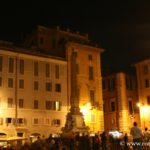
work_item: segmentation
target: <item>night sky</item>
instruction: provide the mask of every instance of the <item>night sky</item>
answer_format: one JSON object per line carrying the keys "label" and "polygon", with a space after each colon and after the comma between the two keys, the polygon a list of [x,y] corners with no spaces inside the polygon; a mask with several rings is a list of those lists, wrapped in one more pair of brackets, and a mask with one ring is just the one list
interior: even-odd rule
{"label": "night sky", "polygon": [[125,70],[133,63],[146,57],[150,56],[150,0],[133,0],[125,1],[101,0],[93,2],[80,0],[80,2],[76,0],[76,1],[55,0],[55,2],[42,0],[40,2],[36,1],[21,1],[9,0],[0,3],[0,40],[18,41],[25,36],[30,33],[35,29],[37,25],[42,25],[52,27],[59,25],[63,29],[69,28],[73,31],[78,31],[83,34],[88,33],[91,40],[96,43],[101,47],[105,49],[105,51],[102,55],[102,63],[103,69],[107,72]]}

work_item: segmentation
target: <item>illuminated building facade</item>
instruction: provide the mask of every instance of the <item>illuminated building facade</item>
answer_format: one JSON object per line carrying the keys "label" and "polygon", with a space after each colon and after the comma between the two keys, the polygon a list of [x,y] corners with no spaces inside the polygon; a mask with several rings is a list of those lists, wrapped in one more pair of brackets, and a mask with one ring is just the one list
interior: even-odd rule
{"label": "illuminated building facade", "polygon": [[149,109],[150,105],[150,58],[139,62],[138,62],[135,64],[137,77],[138,85],[138,89],[139,105],[140,111],[141,125],[143,129],[146,127],[150,128],[150,107]]}
{"label": "illuminated building facade", "polygon": [[104,110],[104,114],[105,130],[112,130],[116,129],[123,132],[129,132],[129,129],[133,126],[133,122],[136,121],[139,123],[139,111],[137,105],[136,105],[138,101],[137,92],[137,86],[136,77],[133,75],[131,75],[121,72],[117,73],[116,73],[103,77],[103,92]]}
{"label": "illuminated building facade", "polygon": [[[79,34],[79,32],[72,32],[68,29],[66,30],[62,30],[58,27],[54,28],[49,28],[41,26],[38,26],[36,31],[32,33],[30,37],[26,38],[24,42],[24,46],[29,47],[35,50],[39,51],[43,51],[52,55],[62,57],[66,59],[67,63],[67,70],[68,70],[67,74],[68,98],[68,106],[70,106],[70,100],[71,94],[70,83],[71,81],[70,76],[71,72],[70,65],[71,64],[70,59],[71,52],[74,51],[76,52],[77,60],[77,84],[79,99],[79,104],[82,112],[83,111],[87,108],[89,113],[84,113],[84,117],[86,125],[90,127],[90,130],[99,131],[103,131],[104,127],[103,112],[102,89],[101,64],[100,60],[101,62],[100,56],[103,51],[104,50],[92,44],[91,44],[87,34],[83,35]],[[87,107],[87,103],[91,105],[91,107]]]}
{"label": "illuminated building facade", "polygon": [[16,46],[10,42],[1,41],[0,44],[0,128],[1,126],[0,132],[4,132],[9,136],[21,136],[28,137],[34,134],[48,137],[50,133],[59,133],[65,124],[67,114],[70,108],[70,100],[71,96],[70,85],[71,80],[70,77],[70,64],[71,66],[70,57],[72,50],[75,51],[77,58],[77,85],[80,109],[83,113],[86,125],[90,127],[90,131],[103,131],[104,129],[103,109],[102,92],[102,84],[100,55],[103,51],[103,49],[91,44],[88,38],[88,35],[80,35],[79,32],[73,33],[68,30],[66,31],[60,30],[59,27],[55,28],[47,28],[42,26],[38,26],[37,30],[24,39],[22,46]]}
{"label": "illuminated building facade", "polygon": [[33,134],[38,135],[38,132],[41,136],[46,135],[44,136],[48,137],[50,133],[59,133],[65,122],[65,118],[67,111],[67,63],[64,59],[60,58],[53,57],[36,52],[34,52],[30,49],[25,49],[16,47],[11,43],[1,42],[0,47],[0,132],[6,133],[9,136],[22,136],[27,137]]}

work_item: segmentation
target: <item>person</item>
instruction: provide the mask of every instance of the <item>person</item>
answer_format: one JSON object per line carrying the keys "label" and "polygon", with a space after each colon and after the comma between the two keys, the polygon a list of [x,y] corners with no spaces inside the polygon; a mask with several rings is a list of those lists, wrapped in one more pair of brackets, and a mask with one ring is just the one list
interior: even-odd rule
{"label": "person", "polygon": [[103,133],[101,135],[101,142],[102,150],[107,150],[106,144],[107,146],[107,141],[106,132],[104,130]]}
{"label": "person", "polygon": [[125,133],[124,138],[124,150],[128,150],[128,137],[127,133]]}
{"label": "person", "polygon": [[143,133],[143,138],[145,142],[148,142],[150,137],[150,133],[148,132],[148,128],[146,127]]}
{"label": "person", "polygon": [[142,132],[140,128],[138,126],[136,121],[135,123],[134,121],[133,126],[130,131],[131,136],[132,134],[133,141],[132,146],[133,144],[133,150],[140,150],[142,146],[141,140],[142,136]]}

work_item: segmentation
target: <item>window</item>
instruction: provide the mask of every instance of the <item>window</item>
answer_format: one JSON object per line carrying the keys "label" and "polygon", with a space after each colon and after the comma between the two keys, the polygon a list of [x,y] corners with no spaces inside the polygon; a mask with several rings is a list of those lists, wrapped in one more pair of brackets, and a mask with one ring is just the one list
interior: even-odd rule
{"label": "window", "polygon": [[23,108],[24,106],[24,100],[23,99],[19,99],[19,108]]}
{"label": "window", "polygon": [[115,111],[115,102],[113,100],[111,103],[111,111]]}
{"label": "window", "polygon": [[12,118],[6,118],[6,123],[12,123]]}
{"label": "window", "polygon": [[9,88],[13,88],[13,78],[8,78],[8,86]]}
{"label": "window", "polygon": [[115,77],[108,79],[108,91],[110,91],[114,90],[116,85],[115,84]]}
{"label": "window", "polygon": [[143,71],[144,75],[147,75],[149,71],[148,69],[148,65],[144,65],[143,67]]}
{"label": "window", "polygon": [[12,98],[8,98],[8,108],[12,108],[13,106],[13,99]]}
{"label": "window", "polygon": [[132,80],[130,77],[129,82],[130,84],[129,89],[132,90],[133,89]]}
{"label": "window", "polygon": [[8,72],[10,73],[13,73],[14,71],[14,58],[9,58],[9,64],[8,62],[9,66]]}
{"label": "window", "polygon": [[150,96],[147,96],[147,104],[150,105]]}
{"label": "window", "polygon": [[103,79],[102,82],[102,86],[103,90],[106,89],[106,80]]}
{"label": "window", "polygon": [[50,125],[50,119],[48,118],[45,119],[45,124],[48,125]]}
{"label": "window", "polygon": [[50,66],[51,65],[47,64],[46,64],[45,68],[46,66],[45,71],[46,77],[50,77]]}
{"label": "window", "polygon": [[24,80],[20,79],[19,82],[19,88],[23,89],[24,87]]}
{"label": "window", "polygon": [[20,59],[19,68],[19,73],[23,75],[24,73],[24,60],[22,59]]}
{"label": "window", "polygon": [[55,65],[55,75],[56,79],[59,79],[59,65]]}
{"label": "window", "polygon": [[38,62],[34,62],[34,76],[38,76]]}
{"label": "window", "polygon": [[60,119],[53,119],[52,121],[52,125],[55,126],[60,126],[61,122],[60,123]]}
{"label": "window", "polygon": [[50,110],[50,101],[46,101],[46,109],[49,110]]}
{"label": "window", "polygon": [[145,88],[146,88],[150,87],[150,84],[148,79],[145,79]]}
{"label": "window", "polygon": [[0,77],[0,88],[2,85],[2,77]]}
{"label": "window", "polygon": [[89,80],[93,80],[94,78],[93,70],[93,66],[89,66]]}
{"label": "window", "polygon": [[38,81],[34,81],[34,90],[38,90]]}
{"label": "window", "polygon": [[60,111],[61,109],[61,102],[59,101],[51,101],[47,100],[46,103],[46,108],[47,110],[51,110]]}
{"label": "window", "polygon": [[126,89],[131,90],[133,89],[132,78],[126,77],[125,81],[126,79]]}
{"label": "window", "polygon": [[18,124],[21,124],[19,125],[24,124],[24,118],[18,118]]}
{"label": "window", "polygon": [[55,84],[55,91],[57,92],[61,92],[61,84],[57,84],[59,83]]}
{"label": "window", "polygon": [[95,114],[91,114],[91,121],[92,123],[96,123],[96,115]]}
{"label": "window", "polygon": [[92,106],[94,106],[95,98],[95,91],[94,90],[90,90],[90,101]]}
{"label": "window", "polygon": [[133,112],[133,105],[131,99],[128,104],[129,108],[129,111],[131,115]]}
{"label": "window", "polygon": [[44,40],[41,36],[40,39],[40,44],[44,44]]}
{"label": "window", "polygon": [[38,118],[34,118],[33,120],[33,124],[36,125],[40,124],[39,123],[39,119]]}
{"label": "window", "polygon": [[52,91],[52,83],[50,82],[46,82],[46,91]]}
{"label": "window", "polygon": [[0,72],[2,72],[3,64],[3,56],[0,56]]}
{"label": "window", "polygon": [[0,118],[0,125],[3,125],[3,118]]}
{"label": "window", "polygon": [[39,108],[38,104],[39,106],[38,101],[39,100],[34,100],[34,109],[38,109]]}
{"label": "window", "polygon": [[59,111],[61,110],[61,102],[57,101],[52,102],[54,103],[54,110]]}
{"label": "window", "polygon": [[52,41],[52,48],[54,48],[55,50],[56,46],[56,42],[54,38]]}
{"label": "window", "polygon": [[92,55],[90,53],[88,56],[88,60],[93,60]]}

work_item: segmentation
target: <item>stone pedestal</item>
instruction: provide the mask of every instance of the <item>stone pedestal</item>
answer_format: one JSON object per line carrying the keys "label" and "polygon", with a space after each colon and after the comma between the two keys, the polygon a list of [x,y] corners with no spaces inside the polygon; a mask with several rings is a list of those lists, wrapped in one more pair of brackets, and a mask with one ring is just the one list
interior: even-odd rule
{"label": "stone pedestal", "polygon": [[81,112],[75,113],[70,112],[70,113],[67,114],[65,127],[62,129],[63,133],[74,132],[78,132],[83,133],[88,132],[89,128],[89,127],[86,126],[84,120],[83,116]]}

